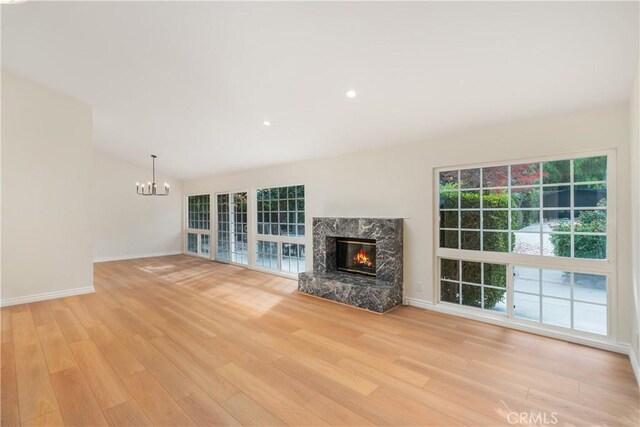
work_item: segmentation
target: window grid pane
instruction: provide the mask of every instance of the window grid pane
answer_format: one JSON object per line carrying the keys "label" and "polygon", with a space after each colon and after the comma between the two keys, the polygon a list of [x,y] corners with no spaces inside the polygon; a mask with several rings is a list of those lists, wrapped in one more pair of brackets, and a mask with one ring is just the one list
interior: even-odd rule
{"label": "window grid pane", "polygon": [[247,192],[235,193],[231,194],[232,201],[230,208],[231,251],[231,258],[232,262],[243,264],[248,264],[248,246],[247,215]]}
{"label": "window grid pane", "polygon": [[217,194],[217,242],[216,259],[222,261],[230,261],[229,252],[229,194]]}
{"label": "window grid pane", "polygon": [[295,237],[303,237],[305,234],[305,208],[304,185],[297,186],[281,187],[264,189],[258,189],[256,193],[257,199],[257,233],[264,235],[275,235]]}
{"label": "window grid pane", "polygon": [[515,266],[514,271],[514,317],[535,321],[540,323],[604,335],[607,335],[607,279],[606,275],[590,274]]}
{"label": "window grid pane", "polygon": [[281,260],[281,269],[283,272],[298,273],[303,272],[305,268],[305,244],[287,243],[281,243],[281,251],[282,255]]}
{"label": "window grid pane", "polygon": [[441,302],[446,302],[479,308],[502,313],[506,313],[507,303],[507,266],[503,264],[490,263],[441,258],[440,263],[440,298]]}
{"label": "window grid pane", "polygon": [[607,259],[607,155],[558,161],[537,162],[480,168],[453,170],[440,172],[440,248],[498,252],[507,252],[530,255],[599,259]]}
{"label": "window grid pane", "polygon": [[258,240],[256,244],[256,263],[259,267],[277,270],[278,268],[278,254],[277,250],[278,246],[277,242],[274,242]]}
{"label": "window grid pane", "polygon": [[206,195],[197,195],[188,197],[187,224],[188,229],[195,229],[210,230],[210,197],[207,193]]}

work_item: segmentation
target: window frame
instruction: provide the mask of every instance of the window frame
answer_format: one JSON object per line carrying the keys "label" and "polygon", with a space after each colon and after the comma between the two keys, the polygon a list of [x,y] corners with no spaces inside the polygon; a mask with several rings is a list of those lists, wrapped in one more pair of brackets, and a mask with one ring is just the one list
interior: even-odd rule
{"label": "window frame", "polygon": [[[251,204],[249,198],[251,193],[250,190],[238,190],[234,191],[223,191],[214,193],[215,202],[215,239],[210,240],[211,252],[211,259],[217,262],[244,267],[251,267],[252,263],[250,246],[251,226]],[[231,237],[231,213],[229,210],[229,229],[228,233],[229,237],[229,259],[227,260],[217,259],[218,241],[217,237],[218,233],[218,205],[217,201],[218,195],[229,195],[229,200],[228,204],[231,209],[232,203],[232,196],[238,193],[246,193],[247,195],[247,246],[247,263],[245,264],[233,261]],[[214,221],[211,221],[212,225]]]}
{"label": "window frame", "polygon": [[[188,255],[195,256],[206,259],[211,259],[212,243],[212,222],[211,220],[213,212],[211,206],[212,194],[209,192],[195,192],[184,195],[183,204],[183,253]],[[189,197],[200,196],[209,195],[209,229],[197,229],[189,227]],[[189,251],[188,242],[188,238],[189,234],[197,234],[197,253]],[[202,235],[209,235],[209,255],[203,254],[201,248],[202,244]]]}
{"label": "window frame", "polygon": [[[617,246],[618,242],[617,227],[617,150],[613,148],[515,159],[433,167],[433,202],[434,206],[433,231],[433,300],[436,305],[446,306],[447,311],[489,319],[498,319],[507,323],[555,333],[598,340],[615,341],[617,329]],[[596,156],[607,156],[607,241],[606,245],[607,259],[590,259],[522,254],[507,252],[498,252],[440,248],[440,173],[445,171],[498,166],[510,166],[529,163],[576,159]],[[590,274],[599,274],[607,277],[607,335],[602,335],[513,317],[513,267],[525,267]],[[440,258],[455,259],[469,261],[503,264],[507,264],[507,313],[494,312],[490,310],[440,301],[441,283]],[[511,232],[511,217],[507,232]],[[573,169],[571,180],[573,186]]]}
{"label": "window frame", "polygon": [[[309,230],[308,217],[308,206],[307,199],[308,185],[301,183],[295,183],[293,184],[282,184],[256,187],[252,189],[251,202],[251,206],[252,220],[250,229],[251,241],[250,246],[253,259],[252,268],[261,271],[289,278],[296,278],[299,273],[291,273],[282,270],[282,243],[288,243],[301,244],[305,246],[305,266],[307,261],[306,251],[310,246],[307,241],[309,237],[308,230]],[[296,187],[299,186],[304,186],[304,199],[305,207],[304,214],[305,236],[287,236],[268,234],[259,234],[257,230],[258,219],[257,212],[257,192],[261,190],[286,187]],[[277,246],[277,269],[266,268],[257,265],[257,241],[276,242]]]}

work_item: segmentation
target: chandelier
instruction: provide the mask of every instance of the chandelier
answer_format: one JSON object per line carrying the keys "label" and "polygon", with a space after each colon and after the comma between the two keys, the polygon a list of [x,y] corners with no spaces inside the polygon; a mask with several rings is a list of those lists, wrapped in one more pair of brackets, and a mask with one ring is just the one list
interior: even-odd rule
{"label": "chandelier", "polygon": [[158,193],[157,189],[157,185],[155,181],[155,159],[158,157],[155,155],[151,155],[152,159],[152,181],[145,186],[144,184],[136,183],[136,190],[138,195],[149,196],[169,196],[169,187],[168,183],[164,182],[164,193]]}

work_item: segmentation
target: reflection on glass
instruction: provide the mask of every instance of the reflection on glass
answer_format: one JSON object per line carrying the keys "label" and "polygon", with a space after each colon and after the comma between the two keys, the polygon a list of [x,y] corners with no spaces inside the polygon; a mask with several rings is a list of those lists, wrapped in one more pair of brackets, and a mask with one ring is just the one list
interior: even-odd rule
{"label": "reflection on glass", "polygon": [[560,207],[571,207],[571,197],[570,186],[552,186],[548,187],[543,187],[543,207],[547,208]]}
{"label": "reflection on glass", "polygon": [[525,163],[527,164],[511,165],[511,185],[517,186],[526,185],[535,185],[540,183],[540,172],[539,163]]}
{"label": "reflection on glass", "polygon": [[461,208],[465,209],[472,208],[480,208],[480,191],[460,191],[461,199]]}
{"label": "reflection on glass", "polygon": [[607,210],[576,210],[574,223],[576,232],[593,233],[602,233],[606,232],[607,226]]}
{"label": "reflection on glass", "polygon": [[480,211],[462,211],[461,216],[461,228],[468,229],[480,229]]}
{"label": "reflection on glass", "polygon": [[536,295],[522,294],[523,293],[514,292],[514,306],[513,313],[515,317],[539,321],[540,319],[540,297]]}
{"label": "reflection on glass", "polygon": [[[440,182],[440,190],[444,190],[456,188],[458,187],[458,171],[457,170],[453,171],[448,171],[440,172],[439,176]],[[278,198],[277,197],[272,198]]]}
{"label": "reflection on glass", "polygon": [[484,284],[487,285],[501,287],[506,287],[507,280],[507,270],[506,265],[498,264],[484,263]]}
{"label": "reflection on glass", "polygon": [[542,322],[547,324],[570,328],[571,326],[571,301],[555,298],[543,297],[542,318]]}
{"label": "reflection on glass", "polygon": [[509,233],[505,232],[483,232],[483,251],[504,252],[510,252],[509,243]]}
{"label": "reflection on glass", "polygon": [[570,221],[571,217],[571,210],[543,210],[543,217],[542,228],[544,232],[567,232],[571,231],[571,225]]}
{"label": "reflection on glass", "polygon": [[567,257],[571,257],[571,234],[547,233],[543,233],[543,254],[548,256]]}
{"label": "reflection on glass", "polygon": [[458,231],[450,230],[440,230],[440,248],[458,248]]}
{"label": "reflection on glass", "polygon": [[570,183],[570,160],[561,160],[559,161],[552,161],[543,163],[543,184],[555,184]]}
{"label": "reflection on glass", "polygon": [[450,282],[442,280],[441,283],[441,292],[440,299],[444,302],[459,303],[459,295],[460,297],[459,288],[459,283]]}
{"label": "reflection on glass", "polygon": [[607,311],[606,306],[578,302],[574,302],[574,328],[583,331],[606,335],[607,333]]}
{"label": "reflection on glass", "polygon": [[484,210],[483,213],[483,229],[488,230],[508,230],[508,218],[509,212],[505,210],[499,211]]}
{"label": "reflection on glass", "polygon": [[552,270],[548,270],[542,270],[542,293],[546,296],[566,298],[571,298],[571,273],[567,272]]}
{"label": "reflection on glass", "polygon": [[458,211],[440,211],[440,228],[458,228]]}
{"label": "reflection on glass", "polygon": [[468,169],[460,171],[460,187],[468,189],[471,188],[480,188],[480,169]]}
{"label": "reflection on glass", "polygon": [[514,267],[513,271],[514,273],[514,277],[513,281],[514,291],[527,292],[536,294],[540,294],[540,269],[523,267]]}
{"label": "reflection on glass", "polygon": [[472,283],[481,284],[481,263],[477,262],[466,261],[462,261],[462,281]]}
{"label": "reflection on glass", "polygon": [[513,188],[511,191],[511,206],[513,209],[522,208],[534,208],[540,206],[540,192],[539,188],[535,187],[531,187],[529,188]]}
{"label": "reflection on glass", "polygon": [[197,237],[198,235],[194,233],[188,233],[187,238],[187,251],[189,252],[196,253],[198,252],[197,245]]}
{"label": "reflection on glass", "polygon": [[607,156],[597,156],[599,157],[594,157],[575,159],[574,162],[574,182],[583,182],[606,181],[607,175]]}
{"label": "reflection on glass", "polygon": [[577,258],[600,259],[606,259],[606,236],[593,235],[575,235],[574,240],[574,257]]}
{"label": "reflection on glass", "polygon": [[467,306],[480,307],[482,306],[482,287],[478,286],[465,284],[463,282],[462,287],[462,304]]}
{"label": "reflection on glass", "polygon": [[606,304],[607,302],[607,278],[603,275],[592,274],[574,273],[574,299],[587,302]]}
{"label": "reflection on glass", "polygon": [[587,185],[574,185],[574,207],[605,207],[607,204],[607,190],[605,184],[591,184]]}
{"label": "reflection on glass", "polygon": [[440,209],[457,209],[458,205],[459,193],[456,191],[451,191],[445,192],[440,193]]}
{"label": "reflection on glass", "polygon": [[480,250],[480,231],[461,231],[461,249],[466,250]]}
{"label": "reflection on glass", "polygon": [[506,312],[506,290],[484,287],[484,308],[487,309],[500,312]]}
{"label": "reflection on glass", "polygon": [[512,230],[519,231],[517,230],[536,232],[540,232],[540,212],[537,210],[511,210],[511,226]]}
{"label": "reflection on glass", "polygon": [[498,166],[492,167],[483,168],[482,174],[483,184],[483,188],[500,187],[506,187],[508,184],[508,166]]}
{"label": "reflection on glass", "polygon": [[441,259],[441,278],[455,281],[459,280],[459,261],[450,259]]}
{"label": "reflection on glass", "polygon": [[493,189],[491,190],[483,190],[483,209],[492,208],[509,208],[508,190],[504,189]]}

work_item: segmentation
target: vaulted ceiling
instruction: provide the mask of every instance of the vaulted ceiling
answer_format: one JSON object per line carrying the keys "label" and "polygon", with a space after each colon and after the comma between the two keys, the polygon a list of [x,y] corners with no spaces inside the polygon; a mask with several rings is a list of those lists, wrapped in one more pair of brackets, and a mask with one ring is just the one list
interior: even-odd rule
{"label": "vaulted ceiling", "polygon": [[[2,6],[2,67],[33,79],[94,106],[94,138],[97,149],[148,167],[148,155],[155,152],[164,171],[183,179],[422,140],[463,129],[627,102],[638,63],[638,3],[589,2],[349,3],[63,2],[31,2]],[[349,89],[357,91],[354,99],[344,95]]]}

